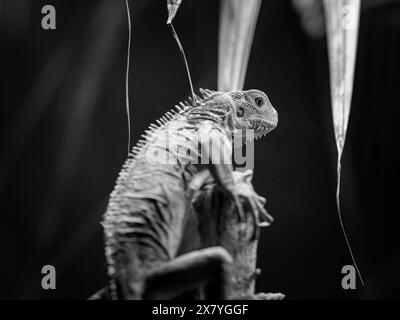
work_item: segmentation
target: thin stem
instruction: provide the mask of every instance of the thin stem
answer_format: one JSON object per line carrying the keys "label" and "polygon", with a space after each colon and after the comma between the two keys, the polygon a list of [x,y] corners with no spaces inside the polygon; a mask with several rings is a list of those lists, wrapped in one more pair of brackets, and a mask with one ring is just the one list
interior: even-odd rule
{"label": "thin stem", "polygon": [[168,24],[171,26],[172,33],[177,43],[183,57],[187,73],[189,81],[191,91],[192,95],[193,103],[195,106],[197,102],[192,83],[191,75],[190,72],[186,57],[183,47],[175,30],[172,23]]}
{"label": "thin stem", "polygon": [[127,151],[129,155],[131,144],[131,127],[130,112],[129,91],[129,75],[130,63],[131,41],[132,30],[131,23],[131,19],[129,5],[128,0],[125,0],[127,13],[128,23],[128,33],[129,31],[128,40],[127,56],[126,77],[126,85],[125,89],[126,97],[126,110],[128,125],[128,149]]}
{"label": "thin stem", "polygon": [[363,286],[364,286],[364,283],[363,278],[359,269],[349,241],[344,223],[343,222],[341,210],[340,205],[340,197],[341,175],[341,152],[339,152],[337,162],[337,183],[336,198],[337,210],[340,224],[346,243],[354,265],[356,269],[358,275]]}

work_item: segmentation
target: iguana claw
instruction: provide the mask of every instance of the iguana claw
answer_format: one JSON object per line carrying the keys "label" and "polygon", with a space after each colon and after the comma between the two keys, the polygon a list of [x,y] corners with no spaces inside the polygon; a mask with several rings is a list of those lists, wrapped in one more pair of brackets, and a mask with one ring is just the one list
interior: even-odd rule
{"label": "iguana claw", "polygon": [[[234,201],[235,205],[236,205],[239,217],[239,222],[242,223],[246,221],[246,214],[251,214],[253,221],[253,229],[254,231],[251,240],[257,239],[259,233],[258,228],[268,226],[273,222],[273,217],[263,208],[267,200],[263,197],[257,195],[251,185],[252,173],[251,169],[244,172],[235,172],[235,182],[228,191]],[[247,206],[246,210],[243,210],[243,206]]]}

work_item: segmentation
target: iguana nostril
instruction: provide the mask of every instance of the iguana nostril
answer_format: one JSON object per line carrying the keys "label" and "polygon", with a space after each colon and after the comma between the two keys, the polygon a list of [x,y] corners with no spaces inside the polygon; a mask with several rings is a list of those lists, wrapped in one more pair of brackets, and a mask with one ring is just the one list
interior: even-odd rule
{"label": "iguana nostril", "polygon": [[242,107],[240,107],[238,108],[236,113],[238,117],[243,117],[244,113],[244,108]]}

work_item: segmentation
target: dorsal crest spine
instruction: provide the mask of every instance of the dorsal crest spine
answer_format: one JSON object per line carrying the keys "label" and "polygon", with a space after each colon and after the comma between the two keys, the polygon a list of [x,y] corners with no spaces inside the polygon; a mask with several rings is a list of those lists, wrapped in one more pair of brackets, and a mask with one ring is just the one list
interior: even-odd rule
{"label": "dorsal crest spine", "polygon": [[192,97],[188,97],[188,101],[180,102],[174,106],[174,109],[172,109],[156,120],[155,123],[150,124],[144,134],[141,135],[141,138],[132,149],[129,155],[126,165],[130,165],[132,161],[134,161],[137,155],[140,154],[146,145],[157,132],[163,128],[169,123],[174,120],[183,115],[195,107],[202,106],[218,92],[207,89],[199,88],[201,96],[195,95],[196,102],[196,106],[193,106],[193,101]]}

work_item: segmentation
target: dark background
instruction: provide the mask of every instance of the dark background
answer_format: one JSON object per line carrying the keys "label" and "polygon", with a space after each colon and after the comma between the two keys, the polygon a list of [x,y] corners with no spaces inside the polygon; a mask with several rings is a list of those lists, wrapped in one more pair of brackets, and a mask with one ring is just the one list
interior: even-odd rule
{"label": "dark background", "polygon": [[[341,289],[341,268],[351,261],[338,221],[335,203],[336,173],[336,152],[330,106],[326,41],[324,35],[310,36],[303,28],[299,14],[290,1],[263,1],[246,76],[245,89],[256,88],[267,92],[279,115],[278,129],[256,144],[255,175],[253,181],[257,192],[268,198],[267,210],[275,217],[275,223],[261,232],[258,267],[263,271],[257,283],[258,291],[286,293],[288,299],[335,299],[400,298],[400,253],[398,185],[400,176],[398,127],[400,103],[400,1],[363,1],[353,101],[343,162],[342,210],[353,248],[366,282],[365,288],[357,281],[357,291]],[[37,0],[0,0],[0,198],[0,275],[0,299],[84,299],[106,284],[106,275],[100,219],[120,168],[126,156],[127,132],[124,94],[127,38],[127,18],[123,1]],[[189,88],[183,64],[175,42],[166,25],[166,1],[131,1],[133,29],[130,84],[132,135],[135,142],[147,125],[189,94]],[[184,1],[175,21],[175,27],[185,47],[195,86],[216,89],[219,3],[214,0]],[[50,3],[57,8],[57,30],[48,32],[41,28],[41,7]],[[57,290],[41,290],[41,267],[47,264],[55,265],[57,272]]]}

